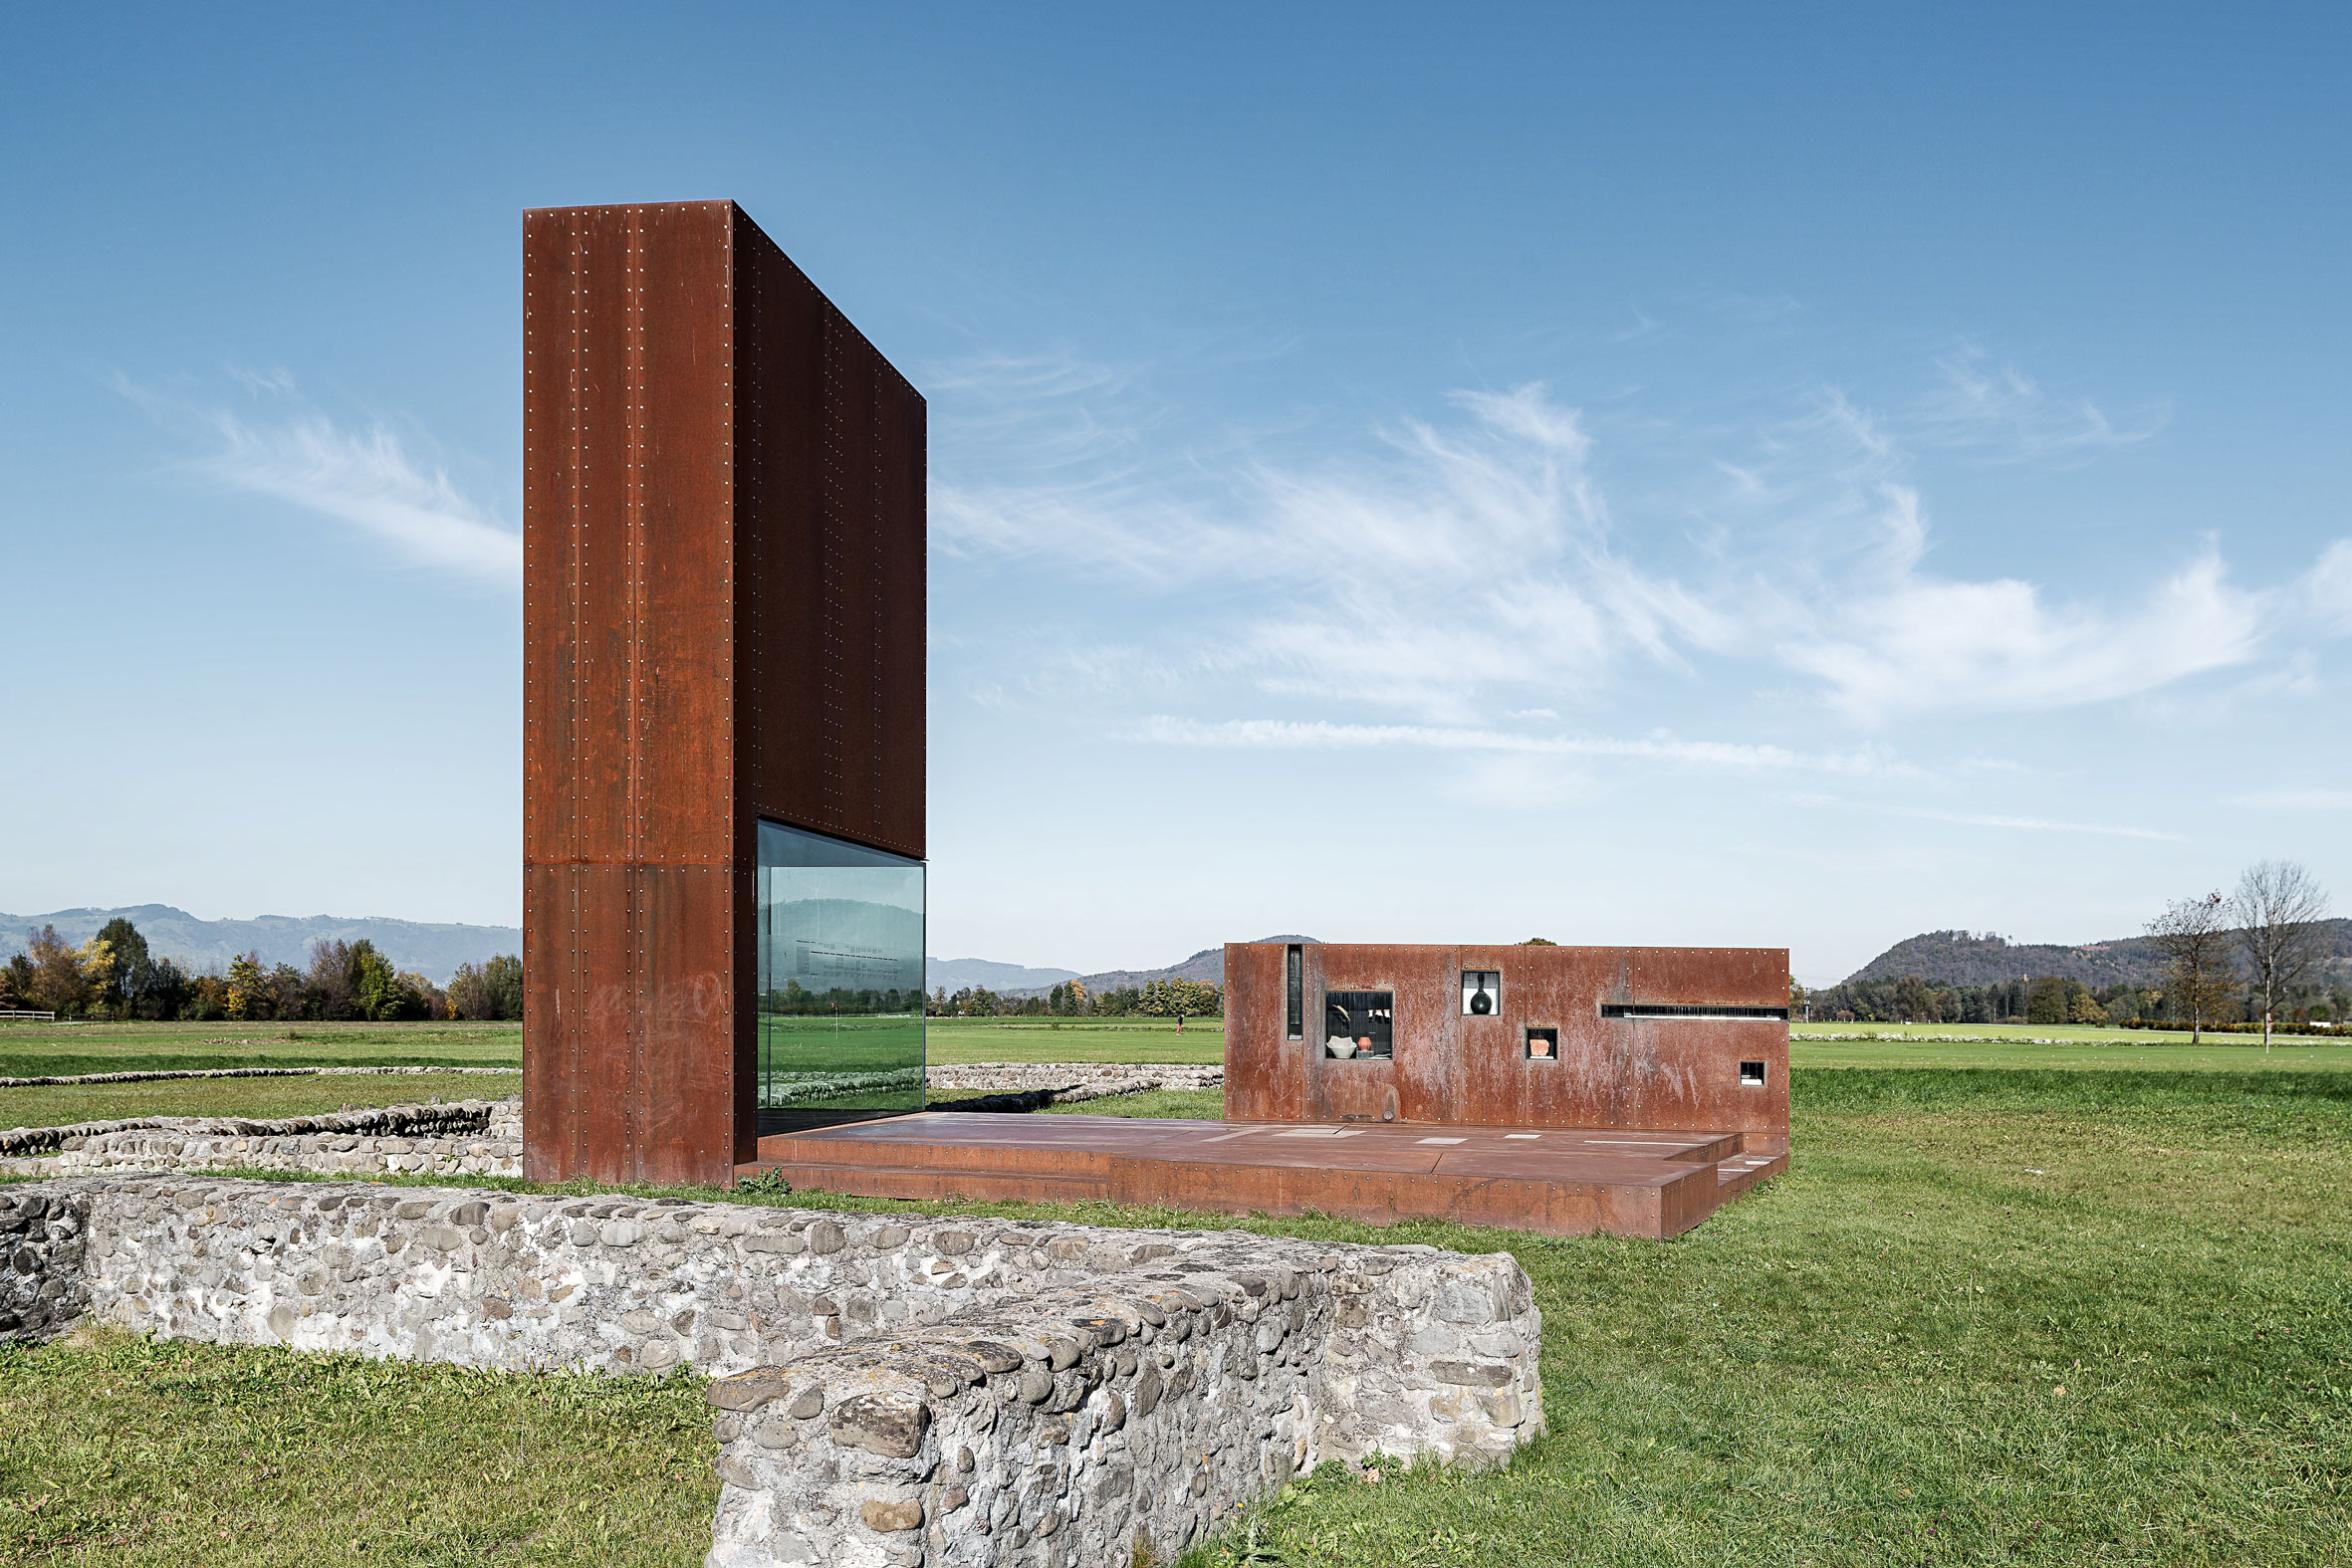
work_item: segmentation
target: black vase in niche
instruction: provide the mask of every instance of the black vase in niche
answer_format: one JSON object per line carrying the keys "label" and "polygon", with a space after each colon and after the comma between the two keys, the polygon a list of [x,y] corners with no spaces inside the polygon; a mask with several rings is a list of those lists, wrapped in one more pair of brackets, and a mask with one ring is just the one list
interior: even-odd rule
{"label": "black vase in niche", "polygon": [[1470,1010],[1473,1014],[1484,1015],[1492,1013],[1494,1009],[1494,1000],[1485,989],[1483,981],[1471,1000]]}

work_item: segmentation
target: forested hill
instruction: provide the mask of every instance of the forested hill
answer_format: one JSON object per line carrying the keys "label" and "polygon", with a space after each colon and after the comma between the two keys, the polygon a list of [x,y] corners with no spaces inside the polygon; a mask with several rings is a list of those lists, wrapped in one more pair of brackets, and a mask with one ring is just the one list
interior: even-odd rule
{"label": "forested hill", "polygon": [[[1152,982],[1172,979],[1223,985],[1224,948],[1219,946],[1198,952],[1182,962],[1165,968],[1140,971],[1113,971],[1078,977],[1091,997],[1124,988],[1138,989]],[[1317,939],[1295,935],[1277,935],[1257,940],[1265,942],[1313,944]],[[1007,991],[1007,996],[1020,997],[1045,994],[1047,987]]]}
{"label": "forested hill", "polygon": [[437,985],[446,983],[461,963],[480,963],[498,954],[521,954],[520,928],[406,921],[380,917],[286,916],[264,915],[245,920],[202,920],[171,906],[150,905],[109,909],[83,908],[28,915],[0,914],[0,962],[24,947],[29,932],[53,924],[62,940],[78,947],[115,917],[128,918],[147,941],[153,957],[169,958],[193,974],[224,969],[240,953],[257,952],[265,969],[280,962],[304,968],[317,941],[368,939],[397,969],[418,971]]}
{"label": "forested hill", "polygon": [[[2154,943],[2144,935],[2076,946],[2012,943],[1998,935],[1946,931],[1921,934],[1894,945],[1848,978],[1846,984],[1896,980],[1911,974],[1942,985],[1980,987],[2026,977],[2060,976],[2094,988],[2120,984],[2149,989],[2163,983],[2164,959]],[[2352,918],[2324,922],[2327,957],[2321,961],[2324,970],[2352,963]]]}

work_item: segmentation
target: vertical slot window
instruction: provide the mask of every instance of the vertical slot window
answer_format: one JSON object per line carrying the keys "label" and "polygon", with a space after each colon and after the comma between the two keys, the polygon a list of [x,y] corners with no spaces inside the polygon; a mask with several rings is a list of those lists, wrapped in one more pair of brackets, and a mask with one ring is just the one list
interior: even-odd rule
{"label": "vertical slot window", "polygon": [[1287,948],[1286,965],[1286,1039],[1296,1040],[1303,1038],[1303,978],[1302,947],[1294,943]]}

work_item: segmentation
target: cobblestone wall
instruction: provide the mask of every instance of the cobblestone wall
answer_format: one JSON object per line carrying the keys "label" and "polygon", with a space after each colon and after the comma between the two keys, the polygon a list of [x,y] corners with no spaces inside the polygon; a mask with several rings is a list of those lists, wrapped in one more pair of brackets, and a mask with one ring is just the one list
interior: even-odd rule
{"label": "cobblestone wall", "polygon": [[517,1099],[400,1106],[281,1119],[206,1118],[192,1117],[143,1119],[0,1132],[0,1174],[46,1176],[118,1170],[192,1171],[238,1167],[329,1174],[522,1175],[521,1100]]}
{"label": "cobblestone wall", "polygon": [[1119,1232],[1032,1222],[874,1218],[719,1203],[519,1197],[496,1192],[120,1175],[76,1177],[0,1190],[0,1336],[46,1338],[82,1312],[173,1338],[291,1345],[508,1368],[567,1366],[655,1373],[686,1362],[713,1376],[723,1486],[711,1562],[719,1568],[812,1562],[1123,1564],[1138,1531],[1164,1555],[1195,1539],[1233,1506],[1304,1466],[1376,1452],[1497,1461],[1541,1428],[1537,1317],[1525,1275],[1506,1253],[1472,1257],[1424,1247],[1327,1246],[1237,1232]]}
{"label": "cobblestone wall", "polygon": [[928,1072],[929,1095],[935,1100],[974,1094],[1007,1093],[1052,1089],[1059,1102],[1070,1103],[1155,1089],[1198,1089],[1222,1087],[1225,1076],[1221,1065],[1177,1064],[1033,1063],[980,1062],[934,1066]]}
{"label": "cobblestone wall", "polygon": [[1259,1239],[1197,1256],[1144,1257],[1082,1285],[975,1305],[941,1324],[715,1381],[722,1488],[710,1568],[775,1568],[823,1563],[893,1568],[1038,1564],[1125,1568],[1142,1542],[1161,1561],[1198,1542],[1236,1507],[1322,1461],[1388,1452],[1496,1463],[1542,1427],[1534,1363],[1539,1324],[1524,1275],[1507,1256],[1467,1258],[1423,1248],[1325,1250]]}

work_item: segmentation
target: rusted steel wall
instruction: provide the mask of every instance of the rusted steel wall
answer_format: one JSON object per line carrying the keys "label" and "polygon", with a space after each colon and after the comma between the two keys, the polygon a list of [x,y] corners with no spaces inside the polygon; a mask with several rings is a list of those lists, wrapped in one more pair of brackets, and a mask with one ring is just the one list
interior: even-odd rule
{"label": "rusted steel wall", "polygon": [[[525,1168],[535,1180],[721,1181],[756,1149],[756,822],[760,815],[923,854],[922,401],[731,202],[533,210],[525,215]],[[912,572],[876,573],[858,565],[886,546]],[[877,638],[874,623],[914,627],[912,637]],[[835,481],[847,451],[863,486]],[[876,758],[880,734],[914,739]]]}
{"label": "rusted steel wall", "polygon": [[[1226,948],[1227,1113],[1233,1119],[1326,1121],[1359,1118],[1485,1125],[1738,1131],[1758,1150],[1784,1151],[1788,1120],[1786,1019],[1604,1017],[1604,1004],[1786,1008],[1786,950],[1303,945],[1305,996],[1302,1040],[1286,1039],[1284,945],[1234,943]],[[1322,997],[1326,991],[1386,991],[1394,997],[1394,1056],[1389,1059],[1338,1059],[1323,1053]],[[1466,971],[1501,972],[1501,996],[1494,1014],[1464,1015],[1460,988]],[[1524,1044],[1529,1026],[1558,1029],[1557,1057],[1529,1060]],[[1764,1062],[1763,1086],[1741,1082],[1743,1061]]]}
{"label": "rusted steel wall", "polygon": [[744,529],[740,550],[746,590],[739,605],[736,779],[745,833],[760,815],[919,859],[925,858],[925,403],[917,392],[748,217],[735,213],[736,477],[738,513],[763,525]]}

